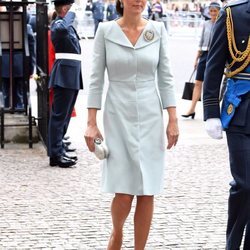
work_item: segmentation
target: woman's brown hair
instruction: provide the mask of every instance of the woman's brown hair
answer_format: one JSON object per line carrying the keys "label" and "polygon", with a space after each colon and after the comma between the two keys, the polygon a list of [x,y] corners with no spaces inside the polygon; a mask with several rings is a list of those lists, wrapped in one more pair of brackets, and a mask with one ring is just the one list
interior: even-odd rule
{"label": "woman's brown hair", "polygon": [[123,16],[123,7],[120,0],[116,0],[116,7],[117,13],[121,16]]}

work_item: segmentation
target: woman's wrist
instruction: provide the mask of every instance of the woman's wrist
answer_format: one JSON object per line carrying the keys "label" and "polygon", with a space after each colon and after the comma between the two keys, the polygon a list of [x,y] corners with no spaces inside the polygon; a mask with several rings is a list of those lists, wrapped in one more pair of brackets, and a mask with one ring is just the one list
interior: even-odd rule
{"label": "woman's wrist", "polygon": [[178,122],[178,118],[176,117],[169,117],[169,118],[168,122],[171,123],[177,123]]}
{"label": "woman's wrist", "polygon": [[97,126],[96,121],[87,121],[87,126],[90,127],[96,127]]}

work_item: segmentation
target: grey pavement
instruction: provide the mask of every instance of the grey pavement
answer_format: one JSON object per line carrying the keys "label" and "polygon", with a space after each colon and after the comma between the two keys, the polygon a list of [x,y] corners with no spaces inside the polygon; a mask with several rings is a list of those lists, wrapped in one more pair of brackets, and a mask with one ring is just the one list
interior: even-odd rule
{"label": "grey pavement", "polygon": [[[68,132],[73,143],[76,147],[79,160],[76,169],[64,169],[48,166],[48,159],[42,143],[35,144],[33,149],[28,149],[28,145],[7,144],[5,149],[0,150],[0,250],[29,249],[92,249],[97,250],[106,249],[107,243],[111,229],[110,204],[113,195],[101,193],[99,188],[101,171],[100,162],[87,150],[83,136],[86,125],[86,90],[80,92],[76,107],[77,117],[72,119]],[[180,139],[178,145],[173,149],[167,150],[164,193],[155,197],[155,211],[151,230],[146,250],[219,250],[225,249],[225,236],[227,213],[228,184],[231,179],[229,171],[227,150],[225,138],[218,141],[210,139],[205,133],[202,118],[202,105],[198,103],[196,120],[182,119],[180,115],[186,110],[189,102],[180,99],[182,88],[192,68],[192,63],[195,56],[197,41],[192,39],[182,39],[170,38],[170,44],[174,74],[177,82],[178,113],[180,130]],[[124,227],[124,240],[123,249],[133,249],[133,209]],[[86,54],[84,65],[85,79],[85,86],[88,82],[89,64],[93,41],[87,40],[82,42],[83,50]],[[101,121],[101,111],[97,121]]]}

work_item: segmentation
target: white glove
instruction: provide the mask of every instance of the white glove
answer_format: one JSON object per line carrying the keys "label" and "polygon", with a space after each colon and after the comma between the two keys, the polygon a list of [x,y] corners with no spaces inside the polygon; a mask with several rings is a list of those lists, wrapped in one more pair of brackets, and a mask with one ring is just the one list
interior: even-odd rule
{"label": "white glove", "polygon": [[211,119],[207,119],[205,123],[205,129],[207,133],[211,138],[216,139],[221,139],[223,138],[222,131],[223,131],[222,128],[221,120],[218,118],[209,118]]}

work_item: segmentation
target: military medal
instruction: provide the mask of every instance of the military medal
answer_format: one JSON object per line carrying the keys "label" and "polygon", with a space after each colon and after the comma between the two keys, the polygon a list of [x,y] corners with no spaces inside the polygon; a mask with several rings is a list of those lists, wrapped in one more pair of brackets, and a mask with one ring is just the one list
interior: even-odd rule
{"label": "military medal", "polygon": [[227,110],[227,114],[230,115],[233,111],[234,108],[232,104],[229,104]]}
{"label": "military medal", "polygon": [[147,30],[146,32],[145,30],[143,37],[144,35],[144,39],[148,42],[152,41],[154,38],[154,32],[151,30]]}

